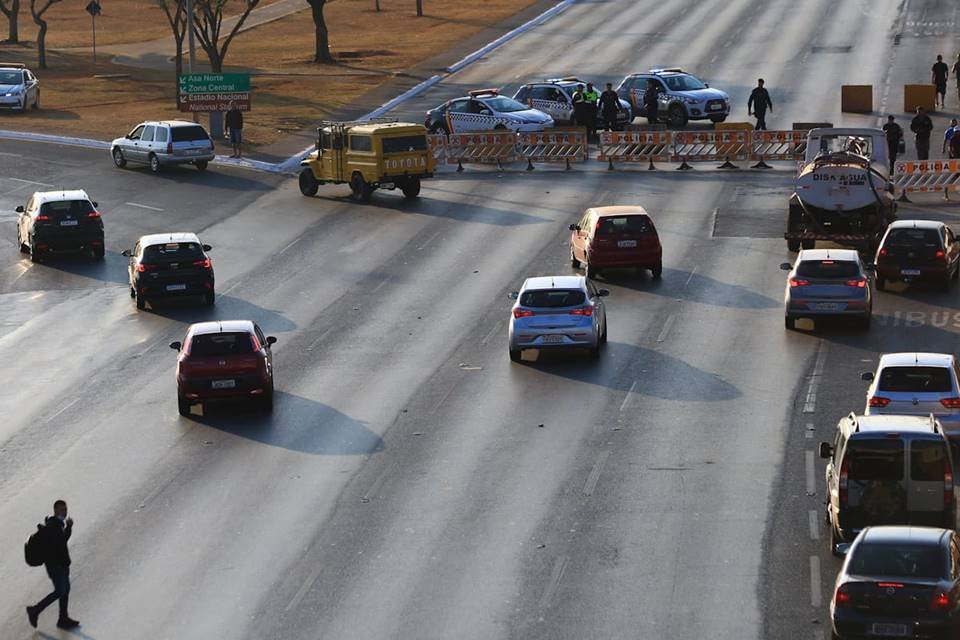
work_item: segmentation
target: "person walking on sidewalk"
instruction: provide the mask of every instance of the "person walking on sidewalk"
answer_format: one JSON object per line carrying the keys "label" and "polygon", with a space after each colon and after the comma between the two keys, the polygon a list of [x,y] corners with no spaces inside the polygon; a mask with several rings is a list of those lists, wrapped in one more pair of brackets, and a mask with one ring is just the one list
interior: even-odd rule
{"label": "person walking on sidewalk", "polygon": [[241,153],[243,118],[243,114],[237,106],[232,100],[229,104],[229,109],[226,115],[225,124],[228,131],[231,145],[233,149],[233,153],[230,158],[241,158]]}
{"label": "person walking on sidewalk", "polygon": [[[932,78],[931,82],[936,86],[936,93],[939,97],[939,105],[941,108],[945,107],[945,97],[947,89],[947,83],[949,72],[947,64],[943,62],[942,55],[937,55],[937,61],[932,67]],[[936,96],[935,103],[936,105]]]}
{"label": "person walking on sidewalk", "polygon": [[887,121],[882,128],[885,135],[887,144],[890,169],[890,174],[893,175],[895,166],[896,159],[898,155],[901,142],[903,138],[903,130],[901,126],[896,123],[893,115],[888,115]]}
{"label": "person walking on sidewalk", "polygon": [[927,160],[929,156],[930,139],[930,135],[934,127],[932,121],[923,107],[918,106],[916,110],[916,116],[912,119],[910,127],[911,131],[915,134],[915,140],[917,152],[917,156],[919,160]]}
{"label": "person walking on sidewalk", "polygon": [[768,106],[772,113],[773,107],[768,91],[764,87],[764,81],[762,78],[758,80],[758,86],[753,89],[748,100],[748,115],[754,115],[757,119],[756,130],[767,130],[765,116]]}
{"label": "person walking on sidewalk", "polygon": [[[951,140],[958,132],[958,120],[955,118],[951,120],[950,126],[945,131],[942,146],[942,153],[947,154],[951,147]],[[953,159],[952,151],[948,157]]]}
{"label": "person walking on sidewalk", "polygon": [[609,132],[615,128],[617,116],[620,106],[618,94],[614,91],[611,83],[607,83],[605,91],[599,96],[599,109],[603,118],[604,129]]}
{"label": "person walking on sidewalk", "polygon": [[79,622],[68,616],[68,604],[70,588],[70,579],[69,570],[71,563],[67,543],[72,534],[73,520],[67,516],[67,503],[61,499],[54,502],[54,515],[46,518],[44,527],[45,567],[48,575],[53,584],[54,590],[35,605],[26,607],[29,622],[32,627],[36,628],[40,613],[56,600],[59,600],[59,615],[57,626],[62,629],[73,629],[79,626]]}
{"label": "person walking on sidewalk", "polygon": [[597,121],[599,93],[595,89],[591,83],[587,83],[584,93],[584,107],[587,119],[587,127],[588,139],[596,136]]}

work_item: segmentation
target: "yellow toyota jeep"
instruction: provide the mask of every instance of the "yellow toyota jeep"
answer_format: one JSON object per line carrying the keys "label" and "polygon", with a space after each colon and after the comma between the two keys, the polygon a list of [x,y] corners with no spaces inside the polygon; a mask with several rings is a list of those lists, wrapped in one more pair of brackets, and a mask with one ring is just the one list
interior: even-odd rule
{"label": "yellow toyota jeep", "polygon": [[303,195],[312,196],[317,193],[319,185],[326,183],[349,183],[353,199],[360,201],[368,200],[376,188],[401,189],[406,198],[415,198],[419,195],[421,178],[433,177],[434,160],[427,142],[427,132],[424,125],[382,121],[323,122],[318,130],[317,150],[300,163],[302,168],[299,177],[299,186]]}

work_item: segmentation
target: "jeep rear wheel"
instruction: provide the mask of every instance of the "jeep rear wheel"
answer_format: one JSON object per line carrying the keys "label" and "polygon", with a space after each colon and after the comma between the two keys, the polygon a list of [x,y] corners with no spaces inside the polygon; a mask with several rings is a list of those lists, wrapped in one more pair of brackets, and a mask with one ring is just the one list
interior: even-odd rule
{"label": "jeep rear wheel", "polygon": [[304,168],[299,175],[299,188],[302,194],[307,197],[315,196],[318,191],[319,184],[314,175],[312,169],[308,168]]}
{"label": "jeep rear wheel", "polygon": [[405,198],[410,199],[416,198],[419,194],[421,186],[421,182],[419,178],[410,178],[402,183],[400,186]]}
{"label": "jeep rear wheel", "polygon": [[368,201],[372,194],[372,189],[359,172],[357,172],[352,175],[350,185],[353,199],[357,201]]}
{"label": "jeep rear wheel", "polygon": [[684,108],[678,104],[672,104],[668,110],[668,121],[671,127],[676,128],[682,128],[686,126],[688,121],[688,117]]}

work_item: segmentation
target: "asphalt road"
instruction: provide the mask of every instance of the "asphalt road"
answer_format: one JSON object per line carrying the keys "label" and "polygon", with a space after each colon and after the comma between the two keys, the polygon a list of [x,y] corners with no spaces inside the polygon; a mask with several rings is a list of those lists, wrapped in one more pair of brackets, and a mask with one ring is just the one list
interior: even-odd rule
{"label": "asphalt road", "polygon": [[[292,181],[232,170],[148,172],[114,169],[103,152],[3,141],[0,149],[0,379],[0,610],[0,638],[31,637],[23,609],[50,589],[44,573],[24,566],[19,547],[58,496],[68,500],[75,521],[72,613],[83,622],[80,638],[119,638],[820,638],[835,565],[815,519],[822,501],[822,464],[806,460],[842,415],[864,404],[859,371],[870,369],[884,350],[952,350],[960,324],[958,290],[879,293],[870,334],[834,326],[788,333],[783,330],[779,263],[789,259],[781,234],[792,168],[763,172],[605,170],[595,164],[574,170],[445,173],[427,184],[416,203],[385,192],[362,206],[346,200],[346,187],[323,187],[316,198],[304,199]],[[874,83],[878,102],[899,103],[901,84],[926,79],[933,56],[958,36],[956,9],[944,2],[726,0],[698,2],[582,2],[407,105],[398,115],[419,119],[425,109],[470,87],[500,85],[573,72],[603,81],[660,64],[685,66],[731,93],[746,117],[745,98],[756,76],[765,76],[774,98],[773,127],[811,119],[874,126],[878,116],[840,116],[838,84]],[[589,205],[641,203],[654,215],[665,247],[663,281],[623,274],[606,281],[611,340],[598,364],[572,353],[510,364],[506,351],[507,294],[529,275],[570,273],[565,229]],[[271,417],[225,408],[183,419],[176,412],[171,342],[197,319],[251,317],[276,337],[277,404]],[[127,295],[122,251],[144,232],[194,229],[212,246],[220,296],[214,309],[169,305],[138,313]],[[100,203],[107,229],[108,259],[101,265],[70,261],[32,265],[16,251],[12,208],[46,185],[86,188]],[[902,215],[957,220],[955,206],[932,199],[901,210]],[[47,612],[38,637],[59,637]]]}

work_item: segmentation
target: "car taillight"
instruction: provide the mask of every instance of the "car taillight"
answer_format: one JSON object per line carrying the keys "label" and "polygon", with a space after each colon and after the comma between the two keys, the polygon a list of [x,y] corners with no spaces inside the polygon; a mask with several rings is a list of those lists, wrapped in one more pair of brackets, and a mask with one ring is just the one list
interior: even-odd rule
{"label": "car taillight", "polygon": [[905,586],[901,583],[885,582],[877,583],[877,587],[882,588],[902,588]]}
{"label": "car taillight", "polygon": [[212,266],[212,262],[208,257],[203,260],[193,261],[192,264],[195,267],[206,269],[210,269]]}
{"label": "car taillight", "polygon": [[136,267],[137,272],[142,273],[156,268],[156,265],[142,263],[138,263]]}
{"label": "car taillight", "polygon": [[585,307],[576,308],[569,311],[570,315],[587,316],[593,316],[593,307],[589,306]]}
{"label": "car taillight", "polygon": [[525,309],[520,309],[518,308],[513,310],[513,317],[516,318],[530,317],[535,315],[533,311]]}
{"label": "car taillight", "polygon": [[890,399],[885,397],[875,396],[871,396],[868,401],[868,406],[873,407],[877,407],[881,408],[885,407],[890,404]]}
{"label": "car taillight", "polygon": [[251,334],[250,337],[251,345],[254,352],[259,352],[261,349],[261,345],[258,338],[255,334]]}
{"label": "car taillight", "polygon": [[42,214],[39,215],[35,217],[36,221],[48,221],[50,220],[49,216]]}
{"label": "car taillight", "polygon": [[948,398],[944,398],[940,399],[940,403],[941,403],[943,407],[951,409],[956,409],[960,408],[960,397],[952,397]]}
{"label": "car taillight", "polygon": [[834,603],[836,607],[845,607],[849,605],[850,601],[850,596],[846,589],[846,585],[840,585],[836,590],[834,598]]}
{"label": "car taillight", "polygon": [[888,254],[888,250],[885,248],[881,248],[878,253],[879,258],[880,257],[886,257]]}
{"label": "car taillight", "polygon": [[838,480],[839,500],[842,505],[846,505],[848,498],[848,487],[849,465],[849,458],[845,457],[842,462]]}
{"label": "car taillight", "polygon": [[934,259],[940,261],[945,261],[945,254],[943,250],[936,250],[934,255]]}
{"label": "car taillight", "polygon": [[807,280],[790,277],[788,281],[791,288],[801,287],[803,286],[807,286],[811,283]]}
{"label": "car taillight", "polygon": [[942,611],[950,609],[950,599],[948,594],[941,592],[935,595],[931,603],[931,608],[934,610]]}
{"label": "car taillight", "polygon": [[99,212],[95,211],[90,211],[92,212],[87,213],[87,218],[100,218],[101,216]]}
{"label": "car taillight", "polygon": [[944,457],[943,462],[944,483],[943,494],[943,505],[948,508],[952,506],[954,502],[954,492],[952,468],[948,459]]}
{"label": "car taillight", "polygon": [[172,154],[173,152],[173,146],[172,142],[168,142],[166,149],[166,153],[168,154]]}
{"label": "car taillight", "polygon": [[846,285],[850,287],[865,288],[866,286],[866,279],[859,279],[855,280],[850,280],[846,282]]}

